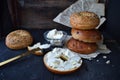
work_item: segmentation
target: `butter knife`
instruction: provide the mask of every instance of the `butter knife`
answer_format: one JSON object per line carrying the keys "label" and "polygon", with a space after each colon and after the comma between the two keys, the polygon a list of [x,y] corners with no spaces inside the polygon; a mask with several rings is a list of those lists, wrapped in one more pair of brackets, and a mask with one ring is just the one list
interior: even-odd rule
{"label": "butter knife", "polygon": [[34,49],[30,51],[26,51],[26,52],[14,57],[9,59],[2,62],[0,62],[0,67],[11,62],[23,57],[24,57],[30,54],[35,52],[36,51],[40,50],[41,49],[38,48]]}

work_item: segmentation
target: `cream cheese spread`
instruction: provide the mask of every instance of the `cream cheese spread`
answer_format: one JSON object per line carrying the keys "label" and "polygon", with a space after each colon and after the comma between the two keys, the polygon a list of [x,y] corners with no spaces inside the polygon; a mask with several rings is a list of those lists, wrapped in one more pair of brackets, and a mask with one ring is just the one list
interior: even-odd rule
{"label": "cream cheese spread", "polygon": [[[65,48],[54,48],[52,51],[48,52],[46,62],[47,65],[56,70],[63,71],[65,71],[80,67],[82,63],[82,59],[81,58],[78,54],[72,53],[69,49]],[[65,57],[67,59],[62,59],[61,56],[61,55]]]}

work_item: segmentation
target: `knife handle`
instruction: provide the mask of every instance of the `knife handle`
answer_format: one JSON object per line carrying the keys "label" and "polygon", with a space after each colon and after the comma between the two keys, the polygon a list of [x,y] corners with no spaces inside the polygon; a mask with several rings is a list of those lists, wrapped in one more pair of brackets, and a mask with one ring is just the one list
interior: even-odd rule
{"label": "knife handle", "polygon": [[25,53],[20,55],[19,55],[9,59],[2,62],[0,62],[0,67],[11,62],[16,60],[20,58],[28,55],[30,53]]}
{"label": "knife handle", "polygon": [[14,57],[9,59],[2,62],[0,62],[0,67],[11,62],[23,57],[35,52],[36,51],[40,50],[40,48],[35,48],[37,49],[34,49],[30,51],[28,51],[24,53]]}

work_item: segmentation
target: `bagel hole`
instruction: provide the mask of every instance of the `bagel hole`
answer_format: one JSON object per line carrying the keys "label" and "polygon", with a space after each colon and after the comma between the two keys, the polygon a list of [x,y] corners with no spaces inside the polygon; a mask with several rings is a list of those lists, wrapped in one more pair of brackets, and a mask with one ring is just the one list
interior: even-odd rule
{"label": "bagel hole", "polygon": [[60,58],[61,60],[66,61],[68,60],[68,57],[64,55],[61,55]]}

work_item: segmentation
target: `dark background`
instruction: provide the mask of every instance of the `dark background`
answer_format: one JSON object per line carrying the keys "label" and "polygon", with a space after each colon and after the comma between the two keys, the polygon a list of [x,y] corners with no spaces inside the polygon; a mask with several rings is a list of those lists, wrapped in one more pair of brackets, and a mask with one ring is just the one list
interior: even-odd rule
{"label": "dark background", "polygon": [[6,36],[11,30],[12,32],[13,27],[10,14],[8,9],[7,0],[0,0],[0,38]]}
{"label": "dark background", "polygon": [[107,20],[105,24],[105,27],[102,29],[109,34],[116,40],[120,43],[120,31],[119,33],[120,29],[120,3],[119,5],[120,1],[120,0],[108,0],[108,3],[105,5],[107,6],[106,11],[106,16]]}
{"label": "dark background", "polygon": [[[90,61],[88,60],[84,60],[84,63],[80,70],[72,74],[64,75],[59,75],[49,72],[44,65],[42,60],[42,56],[38,57],[40,56],[31,55],[15,61],[2,67],[0,67],[0,80],[119,80],[120,78],[120,31],[119,33],[120,29],[120,9],[119,11],[120,4],[120,0],[108,0],[108,1],[106,4],[106,17],[107,19],[105,23],[100,27],[100,31],[101,31],[105,39],[104,42],[112,52],[108,55],[106,55],[107,57],[107,59],[103,59],[104,54],[99,55],[98,57]],[[8,49],[5,45],[5,41],[4,39],[7,34],[11,31],[15,29],[13,26],[11,17],[8,9],[7,0],[1,0],[0,5],[0,37],[4,37],[1,39],[0,40],[0,62],[1,62],[12,57],[13,57],[26,51],[26,49],[16,51]],[[44,43],[45,40],[44,40],[43,36],[40,36],[47,30],[42,30],[38,29],[36,30],[33,29],[29,30],[33,36],[35,40],[34,43],[38,42],[39,41]],[[108,60],[109,60],[112,62],[109,64],[104,63]],[[69,29],[65,31],[69,33],[70,33],[70,31]],[[96,61],[99,60],[99,62]],[[62,11],[61,9],[60,11]]]}
{"label": "dark background", "polygon": [[[120,31],[119,33],[120,27],[120,9],[119,11],[120,3],[119,5],[120,1],[120,0],[107,0],[106,3],[106,16],[107,20],[106,21],[103,25],[103,27],[99,30],[104,31],[111,35],[112,37],[113,35],[113,38],[119,42],[120,42]],[[6,36],[9,32],[13,30],[13,25],[11,19],[10,13],[8,9],[7,0],[1,0],[0,3],[0,37],[2,37]],[[60,10],[61,9],[57,9],[60,11],[57,12],[61,12],[63,9]],[[76,0],[71,0],[71,2],[73,2]],[[99,0],[102,2],[104,1]]]}

